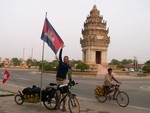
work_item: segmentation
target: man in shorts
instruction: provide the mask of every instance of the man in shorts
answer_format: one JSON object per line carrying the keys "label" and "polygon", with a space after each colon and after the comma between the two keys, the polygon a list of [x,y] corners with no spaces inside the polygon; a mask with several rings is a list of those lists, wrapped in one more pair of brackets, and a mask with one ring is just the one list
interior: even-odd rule
{"label": "man in shorts", "polygon": [[[110,93],[114,91],[114,97],[116,93],[113,87],[110,89],[111,86],[114,85],[112,81],[114,80],[116,82],[120,84],[122,83],[120,82],[114,77],[114,75],[112,74],[112,68],[108,68],[108,73],[105,75],[105,80],[104,80],[104,90],[108,91],[107,93]],[[113,97],[115,99],[115,98]],[[108,90],[109,90],[109,91]]]}
{"label": "man in shorts", "polygon": [[[60,50],[59,57],[59,58],[56,57],[57,60],[59,60],[59,66],[57,71],[56,80],[57,85],[62,85],[67,83],[66,77],[67,78],[68,71],[71,67],[69,64],[69,57],[68,56],[64,56],[63,61],[62,58],[62,52],[64,45],[63,45]],[[63,104],[62,111],[66,111],[66,98],[63,102]],[[58,109],[60,105],[59,104],[61,96],[60,92],[56,93],[58,94],[58,101],[59,99],[58,106],[57,105]]]}

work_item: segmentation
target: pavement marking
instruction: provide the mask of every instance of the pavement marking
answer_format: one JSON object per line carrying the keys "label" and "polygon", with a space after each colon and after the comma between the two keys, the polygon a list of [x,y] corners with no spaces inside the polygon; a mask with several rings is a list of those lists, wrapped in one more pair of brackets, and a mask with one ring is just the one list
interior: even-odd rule
{"label": "pavement marking", "polygon": [[128,105],[129,107],[138,109],[145,110],[149,110],[150,112],[150,108],[139,107],[137,106]]}
{"label": "pavement marking", "polygon": [[[146,110],[150,111],[150,108],[141,107],[129,105],[127,106],[129,107],[142,110]],[[78,98],[90,101],[94,101],[94,102],[98,100],[90,99],[91,98],[78,97]],[[115,104],[117,104],[116,102]]]}
{"label": "pavement marking", "polygon": [[140,86],[141,89],[150,89],[150,86]]}
{"label": "pavement marking", "polygon": [[28,80],[29,81],[31,79],[27,78],[22,78],[24,77],[20,78],[22,77],[18,78],[18,79],[23,80]]}
{"label": "pavement marking", "polygon": [[79,98],[85,100],[93,101],[97,101],[98,100],[90,99],[90,98],[78,97]]}

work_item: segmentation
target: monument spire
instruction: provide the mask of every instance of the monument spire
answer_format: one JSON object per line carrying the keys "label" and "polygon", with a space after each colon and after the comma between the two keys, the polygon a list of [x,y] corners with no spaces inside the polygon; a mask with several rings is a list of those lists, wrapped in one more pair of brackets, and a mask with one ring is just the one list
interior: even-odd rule
{"label": "monument spire", "polygon": [[100,11],[97,8],[95,4],[94,3],[92,10],[90,11],[90,15],[88,15],[84,23],[84,28],[82,30],[82,36],[84,36],[80,39],[80,43],[82,48],[83,55],[82,57],[84,62],[90,65],[92,65],[101,64],[103,66],[107,66],[107,49],[110,42],[110,37],[108,35],[109,29],[105,26],[107,26],[107,22],[104,20],[102,15],[100,15]]}

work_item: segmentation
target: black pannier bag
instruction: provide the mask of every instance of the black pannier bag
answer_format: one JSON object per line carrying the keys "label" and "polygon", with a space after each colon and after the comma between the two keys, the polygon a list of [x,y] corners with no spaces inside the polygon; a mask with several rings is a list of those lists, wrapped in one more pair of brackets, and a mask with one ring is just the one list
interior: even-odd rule
{"label": "black pannier bag", "polygon": [[49,98],[53,98],[55,94],[55,90],[53,88],[49,87],[45,88],[47,89],[42,90],[42,101],[46,101],[48,97]]}
{"label": "black pannier bag", "polygon": [[26,87],[28,88],[24,88],[22,92],[24,95],[31,95],[32,93],[32,91],[30,87]]}
{"label": "black pannier bag", "polygon": [[62,84],[64,85],[60,85],[59,88],[61,94],[67,93],[68,89],[68,84]]}
{"label": "black pannier bag", "polygon": [[34,84],[32,88],[32,93],[34,94],[38,94],[40,97],[40,90],[42,89],[36,86]]}
{"label": "black pannier bag", "polygon": [[40,97],[40,90],[42,90],[38,87],[34,85],[33,86],[32,88],[28,87],[23,89],[22,93],[25,95],[31,95],[35,96],[35,94],[38,94]]}
{"label": "black pannier bag", "polygon": [[42,90],[42,99],[40,100],[45,101],[47,100],[48,91],[44,90]]}

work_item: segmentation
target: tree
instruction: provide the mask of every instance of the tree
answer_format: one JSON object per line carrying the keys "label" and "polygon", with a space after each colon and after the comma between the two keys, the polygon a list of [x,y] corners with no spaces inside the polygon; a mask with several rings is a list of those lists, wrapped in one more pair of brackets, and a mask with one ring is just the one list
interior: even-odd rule
{"label": "tree", "polygon": [[53,69],[57,69],[59,64],[59,61],[57,60],[53,60],[51,63],[51,64],[53,67]]}
{"label": "tree", "polygon": [[[48,61],[45,60],[43,60],[43,62],[41,61],[39,62],[39,70],[42,70],[42,68],[43,68],[44,71],[44,66],[48,64]],[[42,67],[43,66],[43,67]]]}
{"label": "tree", "polygon": [[130,59],[122,59],[124,60],[120,61],[119,65],[116,66],[119,68],[125,68],[125,65],[133,63],[134,61]]}
{"label": "tree", "polygon": [[124,59],[120,62],[124,65],[129,64],[135,62],[133,60],[129,59]]}
{"label": "tree", "polygon": [[46,71],[50,71],[54,70],[54,67],[52,63],[48,63],[44,65],[43,69]]}
{"label": "tree", "polygon": [[4,66],[4,63],[0,63],[0,68]]}
{"label": "tree", "polygon": [[143,68],[141,69],[145,72],[150,72],[150,60],[149,60],[147,61],[146,61]]}
{"label": "tree", "polygon": [[149,60],[145,62],[145,65],[150,65],[150,60]]}
{"label": "tree", "polygon": [[121,63],[117,65],[117,68],[124,68],[125,66]]}
{"label": "tree", "polygon": [[31,66],[33,66],[33,62],[30,58],[28,59],[27,59],[26,63],[27,61],[27,65],[30,69]]}
{"label": "tree", "polygon": [[112,59],[110,63],[112,65],[119,65],[120,63],[121,62],[115,59]]}
{"label": "tree", "polygon": [[148,72],[149,74],[150,70],[150,65],[143,65],[145,66],[141,69],[145,72]]}
{"label": "tree", "polygon": [[76,69],[81,69],[79,70],[84,71],[85,69],[89,69],[89,65],[88,65],[83,62],[79,62],[81,63],[77,64]]}
{"label": "tree", "polygon": [[12,62],[14,66],[19,66],[21,61],[17,58],[12,58],[11,61]]}
{"label": "tree", "polygon": [[[57,68],[58,61],[54,60],[56,61],[49,62],[45,60],[43,62],[43,71],[56,71],[56,66]],[[40,61],[39,66],[39,70],[42,70],[42,61]]]}

